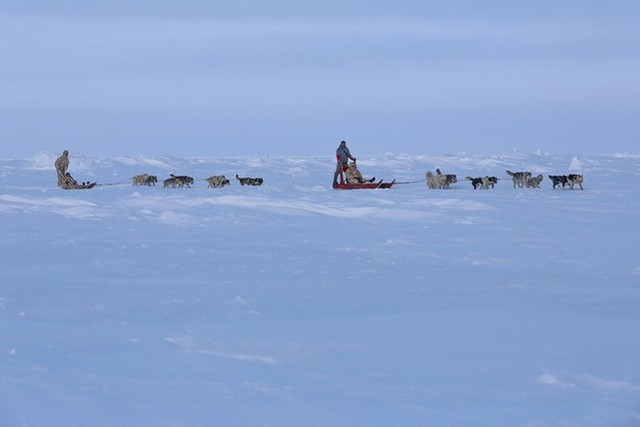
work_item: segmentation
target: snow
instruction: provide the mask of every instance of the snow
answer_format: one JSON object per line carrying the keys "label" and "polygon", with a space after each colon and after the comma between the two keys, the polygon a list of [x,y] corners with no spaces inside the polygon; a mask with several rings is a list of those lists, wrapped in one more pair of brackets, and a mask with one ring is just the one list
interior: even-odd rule
{"label": "snow", "polygon": [[572,159],[568,169],[573,172],[579,173],[582,169],[583,167],[582,163],[576,155]]}
{"label": "snow", "polygon": [[[0,426],[425,426],[640,426],[640,269],[638,228],[640,155],[629,153],[563,155],[515,153],[481,157],[466,153],[444,156],[393,154],[357,157],[364,175],[401,182],[389,190],[330,190],[334,165],[330,157],[240,158],[121,157],[113,160],[70,153],[70,171],[78,181],[94,180],[104,184],[88,191],[56,189],[53,153],[37,153],[33,158],[0,160]],[[553,190],[546,175],[540,189],[514,189],[505,170],[550,174],[583,173],[585,190]],[[428,190],[423,176],[437,167],[460,178],[450,190]],[[162,188],[161,181],[171,173],[196,177],[194,188]],[[465,176],[499,176],[495,190],[473,190]],[[130,178],[139,173],[158,174],[160,186],[133,187]],[[204,178],[222,174],[231,179],[231,187],[208,189]],[[241,187],[234,175],[264,177],[262,187]]]}

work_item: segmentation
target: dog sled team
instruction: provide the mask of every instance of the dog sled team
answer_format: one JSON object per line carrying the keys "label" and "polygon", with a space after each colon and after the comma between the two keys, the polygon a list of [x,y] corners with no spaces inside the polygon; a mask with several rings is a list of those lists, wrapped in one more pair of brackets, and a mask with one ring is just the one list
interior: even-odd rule
{"label": "dog sled team", "polygon": [[[356,188],[389,188],[394,184],[395,180],[389,183],[375,183],[375,177],[366,180],[356,165],[356,160],[342,140],[336,152],[336,169],[334,173],[333,188],[351,189]],[[57,185],[64,189],[79,189],[92,188],[98,184],[94,182],[85,182],[79,183],[67,172],[69,165],[68,150],[64,150],[61,156],[57,158],[54,164],[57,174]],[[531,172],[525,171],[513,172],[507,169],[506,173],[512,180],[513,188],[539,188],[544,178],[542,174],[534,176]],[[456,184],[458,180],[456,174],[444,174],[438,167],[434,173],[430,171],[426,172],[426,184],[429,189],[449,189],[452,184]],[[566,175],[547,175],[552,183],[552,188],[573,189],[577,185],[583,190],[584,177],[580,174],[568,174]],[[163,188],[190,188],[195,182],[195,178],[185,175],[178,175],[170,174],[169,178],[163,180]],[[498,178],[494,176],[475,177],[468,176],[464,179],[470,181],[473,189],[493,189],[498,182]],[[132,177],[132,185],[137,186],[155,186],[158,182],[158,176],[145,173]],[[206,179],[208,184],[207,188],[220,188],[230,185],[230,181],[223,175],[214,175]],[[265,181],[260,177],[240,177],[237,173],[235,177],[241,186],[260,186]]]}
{"label": "dog sled team", "polygon": [[[195,179],[192,177],[184,175],[178,175],[170,174],[170,177],[163,181],[163,188],[180,188],[185,187],[190,188],[195,183]],[[133,186],[143,185],[150,186],[155,185],[158,181],[157,175],[141,174],[132,177]],[[221,188],[225,186],[230,185],[230,181],[223,175],[217,175],[208,177],[206,180],[208,184],[207,188]],[[241,186],[247,185],[254,186],[259,186],[263,184],[264,180],[260,177],[253,178],[251,177],[240,177],[236,174],[236,178],[239,182]]]}
{"label": "dog sled team", "polygon": [[[195,181],[193,177],[182,175],[169,174],[171,176],[163,181],[163,188],[179,188],[186,187],[191,188]],[[157,175],[141,174],[133,177],[132,180],[134,186],[141,185],[146,185],[148,186],[155,185],[158,181]],[[219,188],[230,185],[230,181],[223,175],[218,175],[207,178],[208,185],[207,188]],[[236,174],[236,178],[239,182],[241,186],[247,185],[254,186],[259,186],[263,184],[264,180],[260,177],[240,177]]]}
{"label": "dog sled team", "polygon": [[[64,189],[87,189],[92,188],[98,184],[94,182],[85,182],[79,183],[67,172],[69,165],[69,154],[68,150],[64,150],[61,156],[58,157],[54,163],[57,175],[57,185]],[[170,177],[163,181],[163,188],[180,188],[185,187],[190,188],[195,182],[195,178],[185,175],[178,175],[170,174]],[[133,186],[155,186],[158,182],[158,176],[145,173],[131,177]],[[230,184],[230,181],[223,175],[218,175],[207,178],[208,188],[220,188]],[[260,177],[241,177],[237,174],[235,178],[239,181],[240,185],[259,186],[263,184],[264,180]]]}
{"label": "dog sled team", "polygon": [[[514,189],[519,188],[540,188],[540,185],[544,178],[542,174],[534,175],[530,172],[523,171],[519,172],[512,172],[508,170],[506,172],[511,178]],[[456,175],[448,174],[442,174],[440,169],[436,169],[436,173],[429,171],[425,174],[428,189],[446,189],[450,188],[450,184],[458,182]],[[573,189],[576,184],[583,190],[582,184],[584,180],[583,175],[577,174],[571,174],[567,175],[548,175],[553,185],[553,190],[560,186],[564,189],[566,187]],[[494,176],[474,177],[468,176],[464,179],[470,181],[474,190],[479,189],[493,189],[498,182],[498,178]]]}
{"label": "dog sled team", "polygon": [[[506,170],[507,174],[512,177],[513,188],[540,188],[540,184],[544,178],[542,174],[533,177],[531,172],[513,172]],[[563,189],[567,186],[572,190],[577,183],[582,191],[583,189],[582,184],[584,180],[583,175],[577,174],[569,174],[567,175],[547,175],[553,184],[552,188],[556,189],[557,185],[561,185]]]}

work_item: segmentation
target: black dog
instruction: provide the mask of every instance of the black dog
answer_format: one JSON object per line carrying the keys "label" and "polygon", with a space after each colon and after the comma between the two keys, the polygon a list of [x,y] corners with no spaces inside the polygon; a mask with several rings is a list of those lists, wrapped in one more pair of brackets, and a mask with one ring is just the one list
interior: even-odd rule
{"label": "black dog", "polygon": [[488,189],[489,187],[494,188],[496,183],[498,182],[498,178],[494,176],[490,177],[487,176],[475,178],[468,176],[464,179],[470,180],[473,186],[474,190],[478,188],[483,189]]}
{"label": "black dog", "polygon": [[584,180],[583,175],[577,174],[571,174],[567,175],[548,175],[553,184],[553,190],[557,186],[561,185],[563,189],[568,185],[572,190],[577,183],[583,190],[582,184]]}
{"label": "black dog", "polygon": [[171,179],[175,182],[175,186],[182,187],[186,186],[191,189],[191,184],[194,184],[194,178],[188,176],[182,175],[183,176],[178,176],[171,174],[170,173]]}
{"label": "black dog", "polygon": [[474,190],[478,188],[478,187],[482,188],[482,178],[480,177],[475,178],[468,176],[464,179],[470,180]]}
{"label": "black dog", "polygon": [[549,179],[552,181],[553,185],[553,189],[556,189],[556,186],[560,186],[561,185],[563,189],[567,184],[568,186],[568,179],[566,175],[548,175]]}
{"label": "black dog", "polygon": [[237,175],[236,176],[242,186],[246,185],[259,186],[263,184],[263,178],[259,177],[255,178],[247,177],[242,178]]}

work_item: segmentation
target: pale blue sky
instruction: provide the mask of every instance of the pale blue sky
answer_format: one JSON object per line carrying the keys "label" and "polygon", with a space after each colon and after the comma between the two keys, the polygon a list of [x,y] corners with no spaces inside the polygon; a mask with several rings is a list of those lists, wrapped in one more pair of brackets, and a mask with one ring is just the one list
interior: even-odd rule
{"label": "pale blue sky", "polygon": [[0,158],[27,158],[38,152],[69,150],[89,155],[179,155],[192,156],[275,155],[332,155],[340,139],[346,139],[355,155],[395,152],[423,154],[531,152],[578,153],[640,152],[640,1],[368,1],[163,1],[52,1],[5,0],[0,3]]}

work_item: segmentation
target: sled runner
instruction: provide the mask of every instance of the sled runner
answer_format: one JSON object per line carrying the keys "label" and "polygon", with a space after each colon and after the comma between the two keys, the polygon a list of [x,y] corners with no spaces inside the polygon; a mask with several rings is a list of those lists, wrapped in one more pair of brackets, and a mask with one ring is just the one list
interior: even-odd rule
{"label": "sled runner", "polygon": [[96,181],[91,183],[87,183],[77,184],[78,183],[62,186],[63,189],[90,189],[96,186],[97,185]]}

